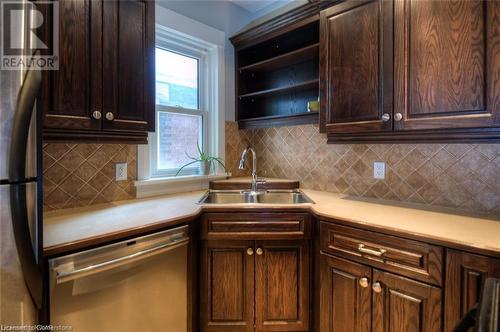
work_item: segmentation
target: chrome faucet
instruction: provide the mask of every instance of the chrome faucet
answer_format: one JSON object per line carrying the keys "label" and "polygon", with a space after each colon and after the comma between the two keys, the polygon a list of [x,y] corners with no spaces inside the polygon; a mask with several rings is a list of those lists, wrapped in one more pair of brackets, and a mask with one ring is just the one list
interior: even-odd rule
{"label": "chrome faucet", "polygon": [[244,171],[245,167],[245,159],[248,152],[249,151],[251,151],[253,160],[252,165],[252,170],[251,195],[255,195],[259,193],[257,189],[258,184],[263,184],[266,182],[264,178],[259,178],[257,175],[257,160],[255,151],[252,147],[248,146],[243,150],[243,151],[240,158],[239,165],[239,169]]}

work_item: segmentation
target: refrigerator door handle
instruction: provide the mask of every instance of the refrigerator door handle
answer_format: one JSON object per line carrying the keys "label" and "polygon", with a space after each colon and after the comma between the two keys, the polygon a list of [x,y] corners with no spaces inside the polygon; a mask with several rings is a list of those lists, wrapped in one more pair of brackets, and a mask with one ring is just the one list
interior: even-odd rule
{"label": "refrigerator door handle", "polygon": [[17,250],[22,271],[25,281],[33,301],[39,310],[42,306],[43,284],[42,273],[37,263],[31,240],[29,226],[28,211],[26,199],[26,184],[12,184],[10,187],[10,197],[11,217],[14,236]]}
{"label": "refrigerator door handle", "polygon": [[42,81],[42,75],[40,70],[29,69],[26,74],[18,96],[13,121],[11,143],[9,157],[9,183],[18,183],[23,182],[26,178],[26,159],[28,136],[34,105],[40,89]]}
{"label": "refrigerator door handle", "polygon": [[28,136],[34,105],[40,89],[42,80],[41,72],[38,70],[29,69],[25,76],[24,81],[18,96],[13,122],[9,161],[10,203],[12,219],[12,225],[18,254],[23,274],[28,288],[35,305],[41,309],[43,286],[42,275],[37,262],[30,236],[26,197],[26,184],[22,183],[25,179],[27,146]]}

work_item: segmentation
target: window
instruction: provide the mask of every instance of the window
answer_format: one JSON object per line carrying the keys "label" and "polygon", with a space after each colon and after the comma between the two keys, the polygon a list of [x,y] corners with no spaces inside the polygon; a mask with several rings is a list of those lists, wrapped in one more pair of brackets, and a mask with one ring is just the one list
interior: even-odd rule
{"label": "window", "polygon": [[[204,101],[203,74],[205,63],[203,54],[191,51],[178,51],[179,47],[174,48],[156,47],[156,53],[156,135],[154,135],[156,150],[151,159],[153,163],[151,176],[156,177],[163,177],[174,176],[182,166],[192,161],[191,157],[199,156],[198,147],[206,152],[206,146],[204,138],[207,133],[207,112]],[[197,174],[200,168],[197,162],[183,169],[180,175],[190,175]]]}
{"label": "window", "polygon": [[224,178],[224,170],[220,167],[213,168],[211,176],[200,176],[200,168],[198,162],[183,169],[180,177],[175,176],[180,167],[191,160],[188,156],[198,157],[197,142],[204,153],[224,158],[225,89],[224,50],[226,38],[224,33],[161,7],[157,7],[156,42],[156,125],[155,132],[149,133],[148,145],[138,145],[138,179],[135,183],[137,197],[143,197],[208,188],[209,179]]}

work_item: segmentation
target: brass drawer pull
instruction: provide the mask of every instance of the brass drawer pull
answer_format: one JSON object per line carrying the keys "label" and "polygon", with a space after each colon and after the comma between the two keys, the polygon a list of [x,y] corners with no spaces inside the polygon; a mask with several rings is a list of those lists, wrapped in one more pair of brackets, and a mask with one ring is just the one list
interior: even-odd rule
{"label": "brass drawer pull", "polygon": [[358,247],[358,251],[368,254],[380,257],[381,256],[387,251],[384,249],[373,250],[373,249],[366,248],[364,244],[359,244]]}
{"label": "brass drawer pull", "polygon": [[255,253],[254,252],[253,248],[249,247],[247,250],[247,255],[251,256]]}
{"label": "brass drawer pull", "polygon": [[376,293],[381,293],[382,291],[382,287],[380,283],[381,282],[375,282],[372,287],[373,291]]}
{"label": "brass drawer pull", "polygon": [[367,277],[363,277],[361,278],[360,278],[359,282],[360,286],[364,288],[368,287],[369,283],[369,281]]}
{"label": "brass drawer pull", "polygon": [[263,249],[261,248],[257,248],[256,252],[257,256],[258,254],[259,256],[263,254]]}

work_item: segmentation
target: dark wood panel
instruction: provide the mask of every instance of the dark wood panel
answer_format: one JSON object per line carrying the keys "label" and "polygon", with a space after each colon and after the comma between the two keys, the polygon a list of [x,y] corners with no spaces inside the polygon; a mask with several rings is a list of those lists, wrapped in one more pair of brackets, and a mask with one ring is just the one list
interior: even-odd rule
{"label": "dark wood panel", "polygon": [[391,35],[392,3],[383,1],[347,1],[342,4],[325,10],[320,13],[320,74],[321,121],[321,128],[329,133],[359,132],[392,130],[392,120],[382,121],[382,113],[392,114],[392,92],[391,88],[392,76],[391,61],[387,61],[392,54],[390,50],[391,42]]}
{"label": "dark wood panel", "polygon": [[278,116],[259,117],[255,118],[241,119],[238,121],[238,125],[239,129],[263,128],[274,127],[287,126],[291,126],[309,124],[318,124],[318,112],[308,112],[306,113],[294,113],[290,115]]}
{"label": "dark wood panel", "polygon": [[[394,272],[413,278],[438,285],[442,285],[443,257],[443,249],[429,244],[371,232],[322,222],[320,228],[320,232],[321,250],[335,254],[340,256]],[[359,248],[362,244],[363,248]]]}
{"label": "dark wood panel", "polygon": [[[441,302],[442,298],[441,289],[389,273],[377,270],[373,270],[373,299],[372,320],[373,332],[380,332],[401,331],[410,332],[436,332],[441,331],[442,307]],[[380,285],[380,292],[376,291],[377,285]]]}
{"label": "dark wood panel", "polygon": [[[371,268],[366,266],[335,257],[321,254],[320,261],[320,303],[319,332],[371,332]],[[366,278],[367,282],[366,287],[360,285],[360,278]]]}
{"label": "dark wood panel", "polygon": [[306,239],[311,237],[311,219],[309,214],[303,213],[240,213],[236,214],[220,213],[205,213],[202,218],[202,238],[207,239],[281,239],[285,238],[290,239]]}
{"label": "dark wood panel", "polygon": [[445,301],[444,306],[445,310],[444,317],[444,331],[451,332],[456,325],[465,314],[479,301],[486,277],[500,277],[500,260],[453,250],[447,250],[446,278],[445,283]]}
{"label": "dark wood panel", "polygon": [[[251,189],[251,181],[249,177],[247,180],[242,179],[240,180],[233,180],[233,179],[229,181],[225,180],[218,180],[210,181],[209,185],[210,189],[215,190],[232,190]],[[298,189],[300,185],[300,181],[288,180],[276,180],[269,180],[263,184],[259,184],[260,189],[270,190],[274,190],[278,189],[283,190],[289,190]]]}
{"label": "dark wood panel", "polygon": [[43,142],[63,142],[86,143],[109,143],[146,144],[148,143],[148,137],[147,132],[110,131],[83,129],[57,129],[45,128],[43,132]]}
{"label": "dark wood panel", "polygon": [[[102,83],[100,74],[102,68],[100,52],[102,48],[101,37],[102,18],[100,14],[101,10],[101,2],[68,0],[69,1],[58,1],[59,9],[59,69],[54,71],[43,71],[42,100],[41,105],[44,116],[44,128],[53,128],[97,129],[101,127],[101,121],[92,117],[92,111],[101,111],[101,104],[102,98],[101,89]],[[58,19],[50,13],[45,13],[47,18]],[[45,30],[44,34],[51,35],[53,31]]]}
{"label": "dark wood panel", "polygon": [[309,331],[309,311],[310,299],[309,292],[310,282],[309,243],[305,241],[260,241],[256,241],[255,272],[255,327],[257,331]]}
{"label": "dark wood panel", "polygon": [[201,331],[223,332],[254,331],[254,325],[254,256],[247,254],[247,250],[254,247],[254,241],[208,241],[202,243],[201,266],[201,301]]}
{"label": "dark wood panel", "polygon": [[[154,97],[155,93],[154,70],[154,40],[155,36],[154,23],[154,2],[134,0],[132,1],[104,1],[103,6],[104,27],[103,42],[103,66],[104,72],[103,81],[103,125],[104,129],[144,131],[154,130]],[[108,113],[113,115],[111,119],[107,117]]]}
{"label": "dark wood panel", "polygon": [[396,88],[395,103],[395,112],[403,115],[402,121],[396,122],[396,130],[452,128],[489,127],[500,124],[500,109],[497,102],[500,98],[500,64],[498,58],[500,51],[500,6],[497,1],[421,1],[408,0],[396,2],[395,37],[395,84]]}

